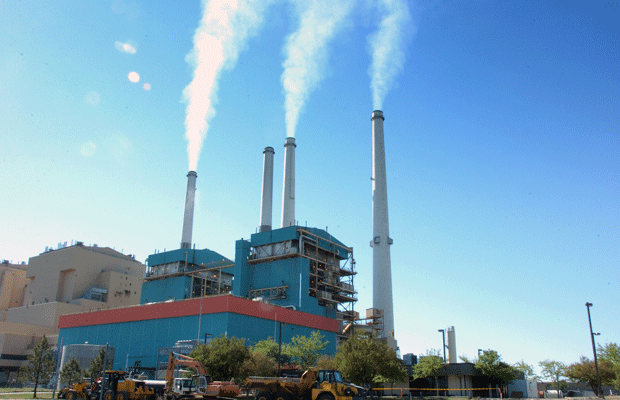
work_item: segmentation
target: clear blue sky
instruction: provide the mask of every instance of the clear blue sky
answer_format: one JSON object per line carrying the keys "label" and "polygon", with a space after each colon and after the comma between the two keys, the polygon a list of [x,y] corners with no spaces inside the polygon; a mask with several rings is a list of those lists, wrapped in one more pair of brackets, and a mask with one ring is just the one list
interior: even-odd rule
{"label": "clear blue sky", "polygon": [[[403,37],[404,64],[382,102],[385,124],[396,336],[403,354],[441,347],[440,329],[455,325],[458,354],[475,357],[478,349],[496,349],[509,363],[552,359],[572,364],[582,355],[592,356],[585,302],[593,302],[592,320],[600,342],[620,342],[620,158],[620,106],[619,102],[620,12],[618,4],[605,1],[454,1],[408,2],[412,17]],[[176,248],[180,241],[188,162],[183,89],[192,81],[194,65],[186,59],[202,14],[200,1],[66,1],[9,1],[0,3],[0,174],[2,185],[0,221],[0,258],[20,262],[66,240],[114,247],[143,261],[152,251]],[[374,101],[370,86],[368,36],[376,31],[381,15],[371,1],[358,1],[343,15],[326,47],[313,89],[308,91],[296,126],[297,160],[296,216],[300,224],[324,228],[354,249],[357,266],[358,311],[372,306],[371,240],[371,115]],[[299,9],[284,1],[275,1],[266,8],[263,21],[240,49],[237,61],[221,72],[208,129],[197,166],[198,188],[193,237],[196,243],[234,259],[234,242],[255,232],[259,223],[262,153],[265,146],[275,147],[273,224],[279,227],[284,139],[286,130],[282,76],[288,36],[299,28]],[[129,72],[138,72],[139,82],[130,82]]]}

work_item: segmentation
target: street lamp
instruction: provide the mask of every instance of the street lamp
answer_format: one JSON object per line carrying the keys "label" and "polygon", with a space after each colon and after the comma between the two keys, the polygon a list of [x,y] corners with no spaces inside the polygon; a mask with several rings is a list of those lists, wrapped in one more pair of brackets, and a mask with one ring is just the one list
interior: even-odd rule
{"label": "street lamp", "polygon": [[599,397],[604,397],[601,391],[600,376],[598,367],[597,356],[595,341],[594,336],[600,335],[600,333],[593,333],[592,326],[590,314],[590,308],[594,304],[587,302],[586,304],[588,316],[591,338],[593,350],[595,366],[597,378],[597,393]]}
{"label": "street lamp", "polygon": [[445,335],[445,331],[444,329],[440,329],[437,331],[442,333],[443,357],[443,362],[446,363],[446,354]]}

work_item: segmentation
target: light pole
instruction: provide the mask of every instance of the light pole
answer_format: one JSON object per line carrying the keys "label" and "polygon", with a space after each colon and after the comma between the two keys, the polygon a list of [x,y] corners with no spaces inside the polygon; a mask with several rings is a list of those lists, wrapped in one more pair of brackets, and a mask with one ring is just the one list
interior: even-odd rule
{"label": "light pole", "polygon": [[446,349],[445,340],[445,331],[444,329],[440,329],[437,331],[442,333],[442,335],[443,359],[444,365],[446,362],[446,352],[445,347]]}
{"label": "light pole", "polygon": [[604,397],[601,391],[600,376],[598,366],[597,355],[595,341],[594,336],[600,335],[600,333],[593,333],[592,326],[590,314],[590,308],[594,304],[587,302],[586,304],[590,331],[593,350],[595,366],[597,378],[597,393],[599,397]]}
{"label": "light pole", "polygon": [[280,372],[281,363],[281,341],[282,327],[282,323],[283,322],[279,321],[278,348],[278,368],[277,375],[279,378],[281,371]]}

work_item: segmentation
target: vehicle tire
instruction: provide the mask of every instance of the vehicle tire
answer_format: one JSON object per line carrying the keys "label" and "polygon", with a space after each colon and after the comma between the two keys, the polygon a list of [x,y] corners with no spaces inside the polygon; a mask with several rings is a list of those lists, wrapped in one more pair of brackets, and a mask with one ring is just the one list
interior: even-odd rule
{"label": "vehicle tire", "polygon": [[115,393],[111,390],[107,390],[109,391],[104,392],[103,396],[103,400],[115,400]]}
{"label": "vehicle tire", "polygon": [[333,395],[329,393],[323,393],[318,396],[317,400],[335,400]]}
{"label": "vehicle tire", "polygon": [[257,394],[257,397],[256,395],[255,400],[272,400],[272,397],[270,392],[265,391]]}
{"label": "vehicle tire", "polygon": [[124,391],[121,391],[116,394],[116,400],[129,400],[129,398],[128,393]]}
{"label": "vehicle tire", "polygon": [[65,398],[68,400],[76,400],[77,398],[77,392],[73,391],[75,390],[71,390],[66,393]]}
{"label": "vehicle tire", "polygon": [[285,392],[277,392],[274,397],[273,400],[289,400],[289,397],[287,393]]}

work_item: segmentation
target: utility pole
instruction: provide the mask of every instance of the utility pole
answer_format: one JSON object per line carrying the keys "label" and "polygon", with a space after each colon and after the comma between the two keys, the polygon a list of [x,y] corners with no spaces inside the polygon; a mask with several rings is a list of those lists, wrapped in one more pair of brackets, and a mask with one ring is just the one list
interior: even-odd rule
{"label": "utility pole", "polygon": [[600,377],[598,365],[596,348],[594,335],[599,336],[601,333],[593,333],[590,312],[590,308],[594,304],[587,302],[586,304],[590,331],[593,350],[595,366],[597,379],[597,393],[599,397],[604,398],[601,389]]}

